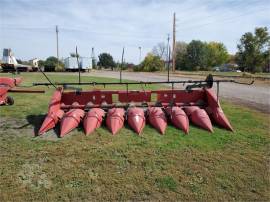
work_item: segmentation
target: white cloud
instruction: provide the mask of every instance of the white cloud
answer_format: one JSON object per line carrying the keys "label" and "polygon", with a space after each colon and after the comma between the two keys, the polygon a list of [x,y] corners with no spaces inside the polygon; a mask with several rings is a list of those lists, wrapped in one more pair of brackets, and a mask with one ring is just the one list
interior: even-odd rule
{"label": "white cloud", "polygon": [[270,2],[266,0],[254,1],[256,0],[240,0],[236,1],[224,0],[212,1],[208,0],[164,1],[159,0],[153,1],[141,0],[137,1],[127,0],[113,1],[105,0],[97,1],[75,0],[50,1],[44,0],[0,0],[0,49],[8,47],[13,49],[17,57],[25,59],[36,57],[45,58],[56,53],[55,46],[55,24],[59,25],[60,49],[60,54],[64,57],[74,50],[77,44],[81,55],[89,56],[91,52],[91,47],[95,46],[96,56],[101,52],[110,52],[116,60],[120,60],[121,56],[122,46],[126,48],[125,54],[126,61],[138,63],[139,51],[138,47],[141,46],[143,55],[150,51],[155,44],[162,41],[166,41],[167,34],[172,32],[172,14],[176,11],[177,19],[177,40],[190,42],[193,38],[208,41],[213,40],[223,42],[231,53],[236,51],[236,44],[242,34],[248,31],[253,31],[256,26],[270,26],[269,12],[270,8]]}

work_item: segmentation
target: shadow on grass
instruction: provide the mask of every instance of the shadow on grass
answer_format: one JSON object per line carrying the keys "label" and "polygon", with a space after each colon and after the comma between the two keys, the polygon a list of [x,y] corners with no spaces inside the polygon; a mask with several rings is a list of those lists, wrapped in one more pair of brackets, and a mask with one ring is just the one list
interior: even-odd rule
{"label": "shadow on grass", "polygon": [[43,115],[28,115],[26,118],[28,122],[28,124],[32,125],[34,129],[34,135],[37,136],[38,136],[38,132],[42,124],[44,119],[45,119],[46,115],[42,114]]}

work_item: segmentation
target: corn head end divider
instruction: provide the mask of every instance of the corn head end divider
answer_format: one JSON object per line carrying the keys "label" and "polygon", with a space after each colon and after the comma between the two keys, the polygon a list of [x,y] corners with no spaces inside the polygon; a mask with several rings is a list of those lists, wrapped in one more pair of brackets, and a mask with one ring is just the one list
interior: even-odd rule
{"label": "corn head end divider", "polygon": [[[161,134],[165,134],[166,129],[168,122],[188,134],[190,122],[203,129],[213,132],[212,123],[231,131],[233,131],[231,124],[223,112],[219,102],[218,93],[219,95],[219,84],[223,82],[231,82],[243,84],[234,80],[214,80],[211,74],[204,80],[170,81],[140,82],[123,82],[120,76],[120,82],[83,82],[79,79],[79,83],[53,83],[48,79],[49,83],[33,83],[34,86],[44,85],[47,86],[54,86],[56,89],[50,101],[47,115],[39,131],[40,136],[60,123],[60,137],[64,136],[77,127],[82,122],[86,136],[90,134],[96,129],[100,127],[104,120],[106,125],[114,136],[124,125],[125,120],[137,134],[141,134],[146,123],[150,124]],[[172,88],[163,90],[129,90],[130,85],[141,85],[166,84],[170,84]],[[100,90],[98,89],[86,91],[73,86],[76,85],[103,86],[122,85],[126,86],[126,90]],[[176,88],[176,84],[188,84],[185,89],[181,90]],[[215,82],[217,85],[217,95],[212,87]],[[250,86],[253,82],[246,84]]]}

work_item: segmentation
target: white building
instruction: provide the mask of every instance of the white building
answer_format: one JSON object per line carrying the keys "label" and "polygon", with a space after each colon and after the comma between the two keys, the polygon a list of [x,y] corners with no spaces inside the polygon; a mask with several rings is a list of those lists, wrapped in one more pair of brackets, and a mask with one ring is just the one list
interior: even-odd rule
{"label": "white building", "polygon": [[38,67],[38,62],[40,61],[36,58],[30,60],[29,61],[33,67]]}
{"label": "white building", "polygon": [[[64,59],[65,70],[70,71],[78,71],[78,65],[82,71],[83,69],[83,71],[92,69],[92,59],[89,57],[79,57],[77,62],[77,58],[75,57],[66,57],[68,58]],[[79,66],[78,64],[79,62]]]}
{"label": "white building", "polygon": [[16,65],[18,64],[17,61],[12,52],[11,49],[5,49],[7,48],[3,49],[3,53],[2,62],[4,64],[11,64]]}

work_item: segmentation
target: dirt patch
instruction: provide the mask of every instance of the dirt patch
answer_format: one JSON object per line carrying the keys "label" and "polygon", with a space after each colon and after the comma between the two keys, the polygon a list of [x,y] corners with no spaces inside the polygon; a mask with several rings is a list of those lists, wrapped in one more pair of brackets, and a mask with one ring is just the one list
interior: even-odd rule
{"label": "dirt patch", "polygon": [[[0,129],[1,127],[0,133],[1,137],[27,137],[46,140],[53,141],[58,141],[59,139],[58,135],[56,134],[59,134],[59,128],[57,127],[53,130],[48,131],[48,132],[41,136],[37,136],[37,132],[42,123],[43,119],[41,121],[40,118],[45,116],[29,116],[25,119],[20,119],[3,117],[0,121]],[[28,120],[32,119],[31,120],[31,121]],[[28,118],[31,117],[30,119]]]}
{"label": "dirt patch", "polygon": [[0,131],[1,136],[7,136],[24,137],[22,136],[32,137],[34,136],[33,129],[32,125],[24,119],[17,119],[13,118],[1,117],[0,122],[0,126],[1,130]]}

